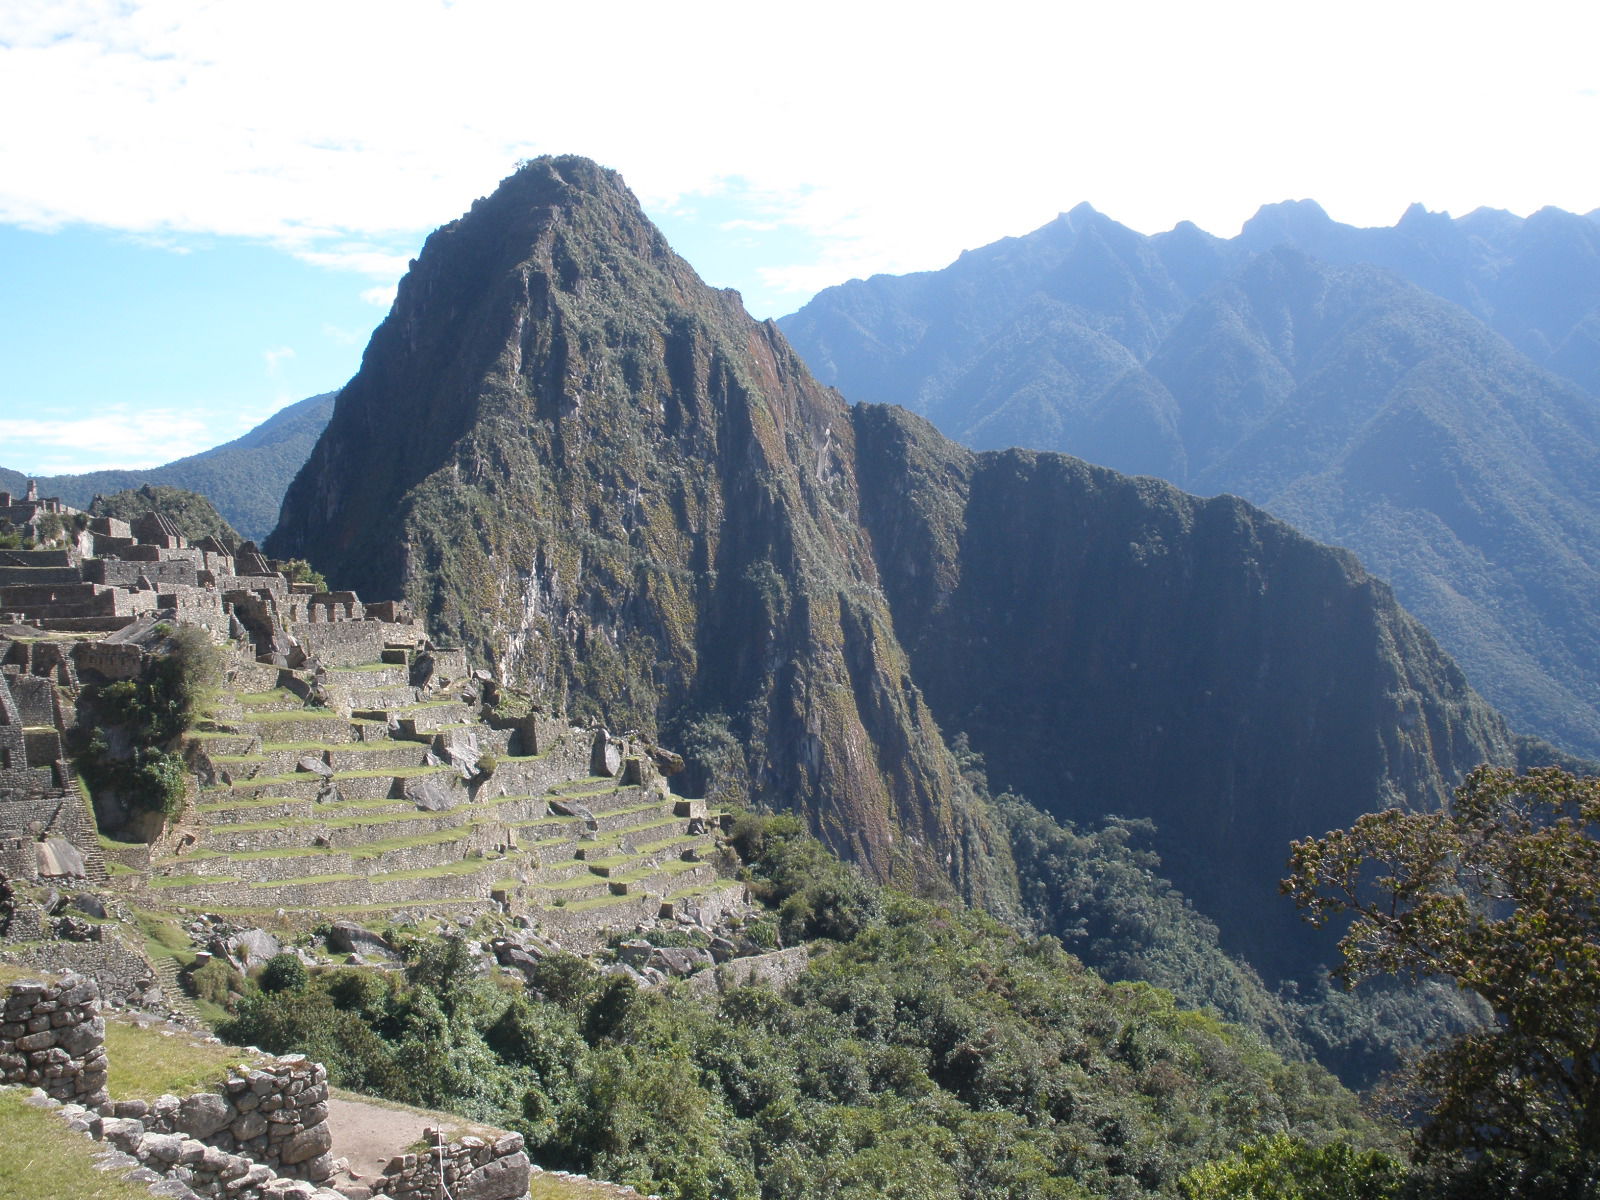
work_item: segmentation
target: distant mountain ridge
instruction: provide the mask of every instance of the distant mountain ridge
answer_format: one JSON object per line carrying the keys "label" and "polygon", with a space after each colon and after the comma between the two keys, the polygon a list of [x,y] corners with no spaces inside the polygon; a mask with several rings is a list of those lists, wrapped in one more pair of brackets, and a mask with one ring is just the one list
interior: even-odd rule
{"label": "distant mountain ridge", "polygon": [[[337,392],[326,392],[289,405],[236,440],[152,469],[112,470],[38,478],[41,495],[53,496],[74,507],[86,508],[94,496],[138,488],[147,484],[175,487],[204,494],[228,522],[245,537],[260,542],[277,522],[282,496],[329,419]],[[26,488],[26,476],[0,467],[0,487],[18,494]]]}
{"label": "distant mountain ridge", "polygon": [[1455,220],[1414,206],[1393,229],[1358,229],[1333,222],[1317,204],[1306,201],[1264,207],[1234,240],[1217,239],[1188,223],[1147,238],[1082,205],[1033,233],[968,252],[942,271],[857,281],[826,290],[779,324],[820,377],[854,399],[902,403],[977,449],[1016,445],[1066,451],[1126,472],[1155,474],[1202,494],[1233,492],[1262,505],[1316,537],[1355,549],[1463,663],[1475,686],[1523,726],[1588,757],[1600,756],[1600,357],[1600,221],[1547,208],[1526,219],[1485,209]]}

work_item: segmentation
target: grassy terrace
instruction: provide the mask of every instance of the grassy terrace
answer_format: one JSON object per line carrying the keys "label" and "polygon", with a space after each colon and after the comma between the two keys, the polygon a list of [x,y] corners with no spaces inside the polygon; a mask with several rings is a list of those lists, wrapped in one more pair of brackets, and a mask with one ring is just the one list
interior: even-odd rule
{"label": "grassy terrace", "polygon": [[245,710],[244,719],[250,722],[333,721],[346,722],[348,719],[330,709],[315,707],[304,707],[291,709]]}

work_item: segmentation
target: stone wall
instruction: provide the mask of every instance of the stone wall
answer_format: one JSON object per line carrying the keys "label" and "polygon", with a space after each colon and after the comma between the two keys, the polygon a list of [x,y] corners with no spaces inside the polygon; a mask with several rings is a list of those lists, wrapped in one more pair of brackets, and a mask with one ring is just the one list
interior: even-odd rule
{"label": "stone wall", "polygon": [[55,709],[55,689],[51,678],[29,674],[17,674],[9,677],[8,682],[22,725],[27,726],[54,728],[56,722]]}
{"label": "stone wall", "polygon": [[[63,1110],[71,1128],[79,1129],[117,1148],[128,1157],[121,1165],[135,1169],[132,1177],[140,1182],[157,1182],[151,1193],[164,1194],[157,1189],[177,1184],[184,1190],[165,1194],[196,1195],[224,1200],[346,1200],[339,1192],[275,1174],[270,1167],[180,1134],[154,1132],[145,1128],[143,1122],[135,1118],[93,1117],[74,1105]],[[163,1184],[139,1173],[139,1168],[171,1181]]]}
{"label": "stone wall", "polygon": [[406,1153],[390,1161],[384,1174],[371,1182],[371,1193],[401,1200],[515,1200],[528,1194],[531,1170],[522,1135],[509,1134],[492,1143],[472,1135],[416,1154]]}
{"label": "stone wall", "polygon": [[26,914],[31,917],[28,928],[14,928],[11,932],[11,944],[0,943],[0,960],[31,970],[58,972],[63,969],[94,980],[103,998],[112,1003],[145,1004],[153,988],[158,986],[153,970],[142,953],[115,937],[80,942],[60,940],[25,942],[26,938],[43,936],[46,918],[36,906],[19,909],[19,916]]}
{"label": "stone wall", "polygon": [[88,559],[81,565],[82,578],[88,582],[126,587],[136,586],[142,577],[158,587],[165,585],[198,586],[197,563],[188,559],[145,561],[137,561],[126,559]]}
{"label": "stone wall", "polygon": [[[384,623],[373,621],[302,622],[289,623],[287,630],[306,652],[328,667],[355,666],[380,661],[392,627]],[[414,640],[415,631],[407,631]]]}
{"label": "stone wall", "polygon": [[238,1153],[280,1175],[320,1182],[332,1176],[331,1131],[328,1126],[328,1092],[325,1067],[297,1054],[270,1060],[257,1067],[235,1069],[219,1091],[182,1098],[166,1095],[150,1103],[142,1100],[118,1101],[111,1105],[113,1118],[138,1123],[138,1133],[181,1135],[228,1154]]}
{"label": "stone wall", "polygon": [[0,1015],[0,1084],[32,1084],[54,1099],[96,1105],[106,1101],[107,1062],[104,1047],[104,1020],[98,1013],[100,992],[94,981],[69,973],[58,982],[24,981],[10,985]]}

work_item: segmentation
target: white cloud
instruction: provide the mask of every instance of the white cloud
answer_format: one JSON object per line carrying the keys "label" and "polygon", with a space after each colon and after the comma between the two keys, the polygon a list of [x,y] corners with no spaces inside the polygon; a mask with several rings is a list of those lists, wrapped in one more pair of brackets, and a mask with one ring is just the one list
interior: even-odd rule
{"label": "white cloud", "polygon": [[208,448],[218,441],[214,434],[217,423],[206,419],[203,414],[166,409],[150,409],[136,412],[120,405],[106,406],[72,420],[11,419],[6,422],[8,464],[31,463],[27,470],[36,475],[82,472],[108,468],[133,469],[157,466]]}
{"label": "white cloud", "polygon": [[266,364],[267,376],[272,377],[278,376],[281,363],[285,360],[295,358],[295,352],[292,347],[282,346],[265,350],[261,353]]}
{"label": "white cloud", "polygon": [[386,308],[391,306],[397,293],[397,285],[392,284],[385,286],[379,286],[363,290],[360,294],[360,298],[366,303],[376,306]]}
{"label": "white cloud", "polygon": [[366,335],[337,326],[331,323],[324,322],[321,327],[321,331],[325,337],[338,344],[347,346],[360,344],[365,341]]}
{"label": "white cloud", "polygon": [[1153,232],[1185,218],[1228,235],[1262,202],[1313,195],[1339,220],[1390,223],[1412,199],[1458,212],[1485,203],[1524,212],[1549,202],[1584,212],[1600,204],[1600,188],[1583,147],[1597,140],[1591,47],[1600,42],[1600,6],[1589,0],[1525,0],[1513,22],[1499,9],[1428,1],[1348,0],[1336,10],[1261,0],[1150,0],[1114,6],[1005,0],[960,10],[819,0],[803,10],[710,0],[687,6],[635,3],[601,6],[430,0],[283,0],[271,7],[176,0],[16,0],[0,9],[0,108],[27,117],[0,122],[0,220],[40,229],[80,221],[156,236],[199,233],[269,239],[311,262],[392,282],[420,233],[454,217],[527,154],[581,152],[620,169],[649,206],[668,213],[689,197],[738,195],[751,211],[726,217],[732,228],[804,232],[820,248],[810,262],[750,263],[746,288],[761,276],[805,288],[855,275],[940,266],[962,249],[1032,228],[1083,199],[1136,228]]}

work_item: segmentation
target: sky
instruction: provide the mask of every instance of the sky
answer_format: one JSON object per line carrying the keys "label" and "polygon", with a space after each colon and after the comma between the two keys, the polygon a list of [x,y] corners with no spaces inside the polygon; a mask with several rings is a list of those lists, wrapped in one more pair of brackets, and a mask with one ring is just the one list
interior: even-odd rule
{"label": "sky", "polygon": [[1034,229],[1082,201],[1145,233],[1187,220],[1228,237],[1263,203],[1314,197],[1337,221],[1388,226],[1413,202],[1459,215],[1485,204],[1524,215],[1548,204],[1583,213],[1600,207],[1600,5],[1593,0],[1310,2],[1299,0],[923,3],[575,3],[538,0],[47,0],[0,0],[0,465],[37,474],[156,465],[237,437],[284,405],[344,383],[428,231],[460,214],[528,156],[579,152],[620,171],[677,250],[713,285],[738,288],[757,318],[790,313],[823,287],[876,273],[939,269],[967,249]]}

